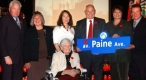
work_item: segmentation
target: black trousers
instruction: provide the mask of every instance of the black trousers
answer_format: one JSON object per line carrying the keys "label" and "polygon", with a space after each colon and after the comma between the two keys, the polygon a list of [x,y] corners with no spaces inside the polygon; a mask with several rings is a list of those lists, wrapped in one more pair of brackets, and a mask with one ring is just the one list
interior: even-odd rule
{"label": "black trousers", "polygon": [[92,73],[91,73],[93,69],[94,75],[94,79],[97,80],[103,80],[103,75],[102,77],[103,71],[103,65],[104,59],[103,55],[92,55],[91,51],[83,51],[79,52],[80,59],[80,62],[83,66],[83,68],[87,69],[87,74],[88,78],[92,79],[91,78]]}
{"label": "black trousers", "polygon": [[130,80],[146,80],[146,53],[135,53],[137,54],[132,54],[131,61],[129,69],[129,76]]}
{"label": "black trousers", "polygon": [[23,74],[23,62],[21,58],[19,62],[20,63],[9,65],[7,65],[3,59],[1,63],[2,68],[3,72],[2,70],[2,80],[22,80]]}
{"label": "black trousers", "polygon": [[111,71],[110,69],[110,71],[112,80],[128,80],[128,76],[129,64],[128,62],[110,62]]}

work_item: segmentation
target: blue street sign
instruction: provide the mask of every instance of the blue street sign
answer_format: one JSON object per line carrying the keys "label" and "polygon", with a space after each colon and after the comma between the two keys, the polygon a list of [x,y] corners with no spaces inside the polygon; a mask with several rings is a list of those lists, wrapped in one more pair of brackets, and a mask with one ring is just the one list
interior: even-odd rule
{"label": "blue street sign", "polygon": [[98,54],[111,53],[115,53],[117,49],[121,49],[128,48],[130,44],[130,36],[126,36],[122,37],[112,38],[108,37],[108,36],[106,32],[102,32],[100,35],[100,38],[83,39],[78,39],[77,42],[77,47],[82,51],[91,50],[93,54],[97,54],[98,52]]}

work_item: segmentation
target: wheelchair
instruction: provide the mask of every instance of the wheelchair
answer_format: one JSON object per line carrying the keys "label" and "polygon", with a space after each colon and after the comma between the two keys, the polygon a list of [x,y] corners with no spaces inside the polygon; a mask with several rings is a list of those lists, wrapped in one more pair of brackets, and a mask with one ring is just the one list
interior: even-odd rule
{"label": "wheelchair", "polygon": [[[54,78],[52,73],[50,69],[48,70],[46,70],[45,74],[46,72],[46,76],[41,79],[42,80],[60,80],[58,78]],[[79,79],[77,80],[90,80],[87,76],[87,69],[82,68],[81,71],[82,74],[81,74]]]}

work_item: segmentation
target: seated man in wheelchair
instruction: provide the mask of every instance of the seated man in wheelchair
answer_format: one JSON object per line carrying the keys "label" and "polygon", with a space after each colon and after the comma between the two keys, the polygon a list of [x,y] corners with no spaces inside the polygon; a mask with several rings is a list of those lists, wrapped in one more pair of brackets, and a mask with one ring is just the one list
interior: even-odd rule
{"label": "seated man in wheelchair", "polygon": [[60,80],[78,80],[80,77],[81,72],[80,63],[80,59],[78,53],[73,52],[72,49],[72,42],[68,39],[67,38],[63,39],[60,43],[60,45],[61,51],[59,51],[53,54],[52,62],[51,67],[51,71],[53,75],[53,77],[58,78]]}

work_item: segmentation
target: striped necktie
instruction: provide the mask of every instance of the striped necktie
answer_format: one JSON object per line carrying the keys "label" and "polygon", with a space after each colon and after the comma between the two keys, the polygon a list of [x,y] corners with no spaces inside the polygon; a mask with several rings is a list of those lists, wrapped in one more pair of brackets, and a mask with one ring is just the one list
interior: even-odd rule
{"label": "striped necktie", "polygon": [[20,28],[21,30],[21,26],[19,21],[17,17],[16,19],[16,22],[17,24]]}

